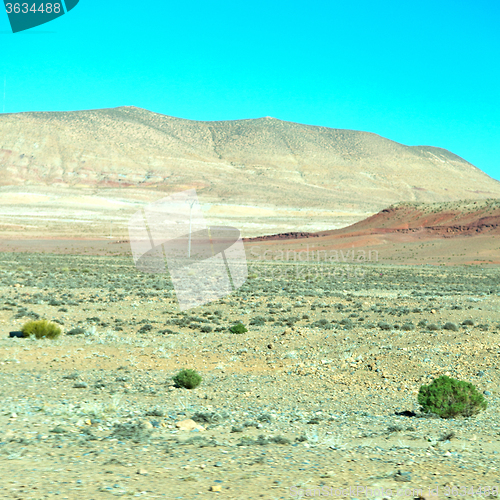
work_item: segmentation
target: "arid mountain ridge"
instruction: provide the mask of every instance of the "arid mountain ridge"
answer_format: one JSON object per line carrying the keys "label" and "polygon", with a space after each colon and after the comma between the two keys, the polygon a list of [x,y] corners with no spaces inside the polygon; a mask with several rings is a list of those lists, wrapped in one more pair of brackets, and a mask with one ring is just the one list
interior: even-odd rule
{"label": "arid mountain ridge", "polygon": [[[500,265],[500,199],[486,199],[428,204],[422,203],[401,203],[391,206],[364,220],[347,227],[335,230],[310,233],[304,232],[292,232],[244,239],[249,255],[264,256],[266,251],[279,256],[305,250],[309,252],[322,251],[347,251],[351,253],[376,251],[380,262],[394,264],[485,265]],[[252,245],[257,245],[258,252],[251,252]]]}
{"label": "arid mountain ridge", "polygon": [[379,213],[365,220],[351,226],[351,232],[361,230],[370,231],[403,233],[420,232],[424,231],[430,234],[448,237],[459,236],[472,236],[480,233],[485,234],[500,235],[500,200],[487,199],[478,201],[470,200],[431,204],[413,204],[401,203],[383,210]]}
{"label": "arid mountain ridge", "polygon": [[267,117],[247,120],[205,122],[170,117],[133,107],[67,112],[37,112],[0,115],[0,186],[50,185],[60,187],[110,189],[129,187],[171,192],[194,187],[203,201],[266,206],[356,211],[371,214],[399,201],[432,202],[463,199],[500,197],[500,183],[455,154],[440,148],[425,146],[406,146],[371,133],[304,125]]}
{"label": "arid mountain ridge", "polygon": [[463,200],[456,202],[449,202],[429,204],[421,203],[400,203],[387,208],[364,220],[344,228],[330,231],[310,232],[291,232],[252,238],[244,238],[245,241],[259,241],[290,240],[334,236],[338,238],[374,234],[401,233],[417,233],[443,237],[464,236],[473,236],[479,234],[485,234],[500,236],[500,200],[491,199],[477,201],[471,200]]}

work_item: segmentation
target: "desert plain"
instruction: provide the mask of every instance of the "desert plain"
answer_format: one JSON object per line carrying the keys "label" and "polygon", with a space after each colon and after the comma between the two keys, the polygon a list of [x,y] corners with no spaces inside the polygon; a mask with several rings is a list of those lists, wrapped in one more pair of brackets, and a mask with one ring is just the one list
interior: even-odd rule
{"label": "desert plain", "polygon": [[[138,273],[130,255],[72,255],[53,248],[51,252],[10,251],[0,254],[0,288],[2,435],[0,444],[1,498],[12,499],[104,499],[116,496],[179,499],[211,498],[252,499],[285,499],[313,496],[355,498],[453,498],[465,491],[463,498],[491,497],[500,485],[499,463],[500,439],[498,373],[500,355],[499,276],[496,266],[400,266],[379,262],[324,264],[320,270],[314,263],[249,261],[249,280],[232,295],[181,313],[168,275]],[[421,412],[416,400],[419,386],[442,374],[473,382],[485,396],[489,407],[473,418],[436,419]],[[45,318],[59,324],[64,333],[57,339],[9,338],[9,331],[17,331],[29,319]],[[191,390],[175,387],[172,378],[182,368],[196,369],[204,379],[200,386]],[[238,321],[246,325],[248,332],[236,335],[228,329]]]}

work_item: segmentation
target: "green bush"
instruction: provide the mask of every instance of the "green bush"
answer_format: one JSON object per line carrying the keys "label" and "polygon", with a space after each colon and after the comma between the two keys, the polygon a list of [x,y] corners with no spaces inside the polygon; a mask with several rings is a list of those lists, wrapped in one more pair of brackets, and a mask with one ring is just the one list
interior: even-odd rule
{"label": "green bush", "polygon": [[200,385],[202,378],[195,370],[189,369],[183,369],[176,375],[173,378],[174,383],[179,387],[182,387],[188,389],[193,389]]}
{"label": "green bush", "polygon": [[418,398],[418,402],[422,407],[424,411],[434,413],[443,418],[453,418],[457,416],[471,417],[487,407],[487,403],[483,395],[479,393],[474,385],[468,382],[457,380],[444,375],[434,380],[430,385],[424,385],[420,387]]}
{"label": "green bush", "polygon": [[23,337],[29,337],[33,335],[38,339],[45,337],[52,339],[57,338],[61,333],[61,328],[55,324],[50,322],[46,320],[33,320],[24,324],[21,330],[23,334]]}
{"label": "green bush", "polygon": [[238,323],[234,325],[229,329],[232,333],[236,334],[240,334],[244,333],[248,331],[245,326],[241,323]]}

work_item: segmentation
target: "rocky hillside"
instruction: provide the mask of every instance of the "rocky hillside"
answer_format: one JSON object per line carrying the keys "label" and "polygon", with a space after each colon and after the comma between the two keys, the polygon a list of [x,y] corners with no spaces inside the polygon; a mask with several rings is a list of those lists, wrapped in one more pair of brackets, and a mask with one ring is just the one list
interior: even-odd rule
{"label": "rocky hillside", "polygon": [[258,206],[326,209],[370,214],[398,201],[429,202],[500,197],[500,184],[463,159],[444,149],[420,146],[406,146],[371,133],[296,124],[268,117],[248,120],[205,122],[170,117],[134,107],[68,112],[44,112],[0,115],[0,186],[50,185],[62,187],[120,188],[124,187],[145,188],[168,192],[195,186],[202,201],[245,204]]}
{"label": "rocky hillside", "polygon": [[352,262],[352,258],[361,255],[376,255],[376,261],[393,264],[472,265],[500,265],[500,200],[493,199],[428,204],[420,203],[404,203],[393,205],[364,220],[338,230],[269,235],[253,238],[245,238],[248,257],[262,260],[266,252],[274,259],[294,259],[298,252],[307,251],[311,256],[319,250],[329,252],[330,256],[343,252],[342,262]]}
{"label": "rocky hillside", "polygon": [[340,238],[363,235],[395,233],[426,233],[430,236],[472,236],[478,234],[500,235],[500,200],[492,199],[478,200],[469,200],[431,204],[419,203],[401,203],[382,210],[378,213],[364,220],[344,228],[336,230],[315,232],[293,232],[249,238],[244,238],[245,241],[264,241],[289,240],[331,237]]}
{"label": "rocky hillside", "polygon": [[402,203],[392,206],[363,221],[357,223],[347,228],[341,229],[338,233],[376,232],[380,233],[389,232],[404,233],[425,231],[430,234],[448,236],[484,234],[500,235],[500,200],[488,199],[479,201],[473,200],[432,204],[414,203],[415,204]]}

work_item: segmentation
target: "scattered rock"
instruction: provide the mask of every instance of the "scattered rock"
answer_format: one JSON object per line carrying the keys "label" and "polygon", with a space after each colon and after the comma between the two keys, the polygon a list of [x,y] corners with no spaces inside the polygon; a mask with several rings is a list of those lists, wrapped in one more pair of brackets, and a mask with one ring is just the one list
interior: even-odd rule
{"label": "scattered rock", "polygon": [[85,331],[84,329],[80,327],[77,327],[72,329],[67,332],[67,335],[82,335],[86,332]]}
{"label": "scattered rock", "polygon": [[203,431],[206,429],[205,428],[194,421],[195,420],[189,419],[187,419],[182,421],[176,422],[176,426],[179,430],[188,431],[198,430],[199,431]]}

